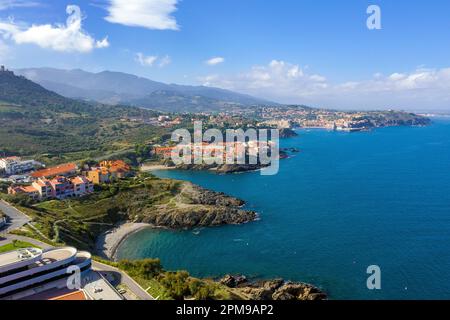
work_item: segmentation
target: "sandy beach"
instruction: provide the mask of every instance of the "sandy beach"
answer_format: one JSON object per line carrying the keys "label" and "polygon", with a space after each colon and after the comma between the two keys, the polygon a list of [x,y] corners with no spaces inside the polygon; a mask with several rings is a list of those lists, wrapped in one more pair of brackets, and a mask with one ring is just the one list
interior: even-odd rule
{"label": "sandy beach", "polygon": [[141,172],[142,171],[145,172],[161,170],[171,170],[175,169],[175,168],[164,166],[166,165],[145,165],[145,164],[140,167]]}
{"label": "sandy beach", "polygon": [[124,223],[115,227],[115,228],[104,233],[97,238],[96,245],[96,250],[97,254],[103,258],[114,260],[117,249],[120,245],[127,237],[136,232],[145,228],[151,227],[151,225],[143,223]]}

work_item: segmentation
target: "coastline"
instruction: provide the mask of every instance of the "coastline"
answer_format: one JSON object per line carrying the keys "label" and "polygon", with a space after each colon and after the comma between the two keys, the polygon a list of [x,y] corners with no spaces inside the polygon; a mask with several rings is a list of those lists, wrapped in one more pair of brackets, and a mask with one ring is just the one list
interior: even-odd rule
{"label": "coastline", "polygon": [[[116,261],[116,257],[117,251],[121,244],[127,240],[130,236],[144,229],[165,230],[172,230],[165,227],[160,226],[156,226],[152,224],[148,223],[125,222],[115,226],[114,228],[107,231],[98,236],[95,243],[95,250],[96,254],[102,258],[107,259],[112,261]],[[256,213],[256,216],[254,220],[242,223],[243,224],[260,221],[261,219],[260,215]],[[219,226],[210,226],[213,227],[221,227]],[[242,208],[245,204],[241,206]]]}
{"label": "coastline", "polygon": [[143,164],[142,166],[141,164],[140,171],[143,172],[159,171],[166,170],[173,170],[176,168],[174,167],[170,167],[163,165],[147,165]]}
{"label": "coastline", "polygon": [[96,252],[100,257],[108,259],[114,261],[116,257],[117,250],[120,246],[128,237],[137,232],[146,228],[152,228],[152,225],[145,223],[140,223],[126,222],[118,225],[114,227],[114,228],[103,233],[97,238],[95,246],[96,248]]}

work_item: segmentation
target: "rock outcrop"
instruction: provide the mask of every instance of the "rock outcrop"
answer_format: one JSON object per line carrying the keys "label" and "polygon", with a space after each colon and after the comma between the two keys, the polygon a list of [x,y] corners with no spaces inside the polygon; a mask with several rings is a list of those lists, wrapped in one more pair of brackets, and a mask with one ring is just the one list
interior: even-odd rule
{"label": "rock outcrop", "polygon": [[221,193],[205,189],[188,182],[183,182],[180,187],[177,194],[172,200],[166,204],[155,205],[141,210],[140,221],[151,224],[155,226],[173,229],[189,229],[197,227],[217,226],[229,224],[241,224],[253,221],[257,219],[257,212],[239,209],[245,204],[242,200]]}
{"label": "rock outcrop", "polygon": [[227,275],[219,281],[220,283],[225,285],[234,290],[238,293],[247,297],[251,300],[323,300],[327,299],[327,295],[319,289],[309,284],[286,281],[282,279],[266,280],[253,282],[249,282],[244,276],[235,276]]}
{"label": "rock outcrop", "polygon": [[289,128],[281,128],[283,129],[279,129],[279,137],[282,138],[289,138],[298,136],[298,134],[293,130]]}
{"label": "rock outcrop", "polygon": [[210,165],[204,164],[194,165],[196,164],[191,164],[187,165],[180,165],[175,167],[180,170],[204,171],[206,170],[213,171],[220,174],[228,174],[245,172],[258,170],[267,166],[260,164],[223,164],[219,165],[215,164]]}

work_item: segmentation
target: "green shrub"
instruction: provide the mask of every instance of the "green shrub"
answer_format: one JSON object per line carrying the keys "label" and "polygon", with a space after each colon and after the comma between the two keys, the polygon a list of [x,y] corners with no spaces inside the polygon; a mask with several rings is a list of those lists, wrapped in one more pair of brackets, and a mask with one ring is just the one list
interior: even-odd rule
{"label": "green shrub", "polygon": [[188,279],[189,277],[189,273],[185,271],[178,271],[176,272],[167,272],[161,277],[160,282],[163,285],[167,295],[177,300],[183,300],[185,296],[190,295],[190,291]]}
{"label": "green shrub", "polygon": [[118,264],[119,268],[127,272],[130,276],[134,276],[141,277],[148,280],[153,278],[158,275],[163,271],[160,260],[158,259],[144,259],[142,260],[137,260],[133,261],[129,260],[121,260]]}

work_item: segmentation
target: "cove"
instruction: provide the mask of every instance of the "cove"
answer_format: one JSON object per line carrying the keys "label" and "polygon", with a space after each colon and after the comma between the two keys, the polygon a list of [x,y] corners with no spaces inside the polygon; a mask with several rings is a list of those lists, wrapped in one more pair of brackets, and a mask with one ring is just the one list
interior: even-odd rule
{"label": "cove", "polygon": [[[188,180],[207,188],[227,193],[245,200],[247,208],[258,212],[262,220],[239,226],[228,226],[187,231],[143,230],[130,236],[119,248],[117,254],[119,258],[159,257],[167,270],[184,269],[198,277],[215,277],[230,273],[242,274],[256,278],[281,278],[311,283],[324,289],[332,299],[450,299],[450,120],[436,120],[430,127],[400,127],[379,129],[371,132],[349,133],[320,130],[298,130],[299,137],[283,140],[280,146],[300,148],[300,153],[280,162],[280,172],[273,176],[262,176],[257,172],[232,175],[217,175],[213,173],[180,171],[158,171],[157,176]],[[382,290],[367,290],[367,266],[380,265],[382,276]]]}

